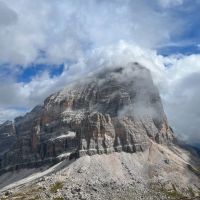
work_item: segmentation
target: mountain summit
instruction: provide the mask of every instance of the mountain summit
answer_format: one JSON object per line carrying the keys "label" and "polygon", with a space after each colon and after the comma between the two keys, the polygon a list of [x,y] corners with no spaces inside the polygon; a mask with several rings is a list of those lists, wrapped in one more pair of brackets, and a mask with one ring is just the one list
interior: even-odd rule
{"label": "mountain summit", "polygon": [[157,89],[154,85],[151,76],[150,71],[134,62],[125,67],[118,67],[111,69],[105,69],[86,79],[72,84],[59,92],[52,95],[45,100],[43,106],[37,106],[29,113],[23,117],[19,117],[15,119],[14,123],[8,122],[0,126],[0,135],[2,138],[1,148],[3,148],[0,163],[1,169],[15,166],[22,167],[28,165],[51,161],[61,154],[66,152],[76,154],[75,156],[79,157],[88,154],[88,155],[108,153],[116,151],[134,152],[147,150],[152,140],[158,143],[168,144],[173,140],[173,136],[164,113],[160,97]]}
{"label": "mountain summit", "polygon": [[[16,118],[13,122],[6,122],[0,126],[0,172],[3,178],[12,171],[27,168],[31,169],[61,162],[63,163],[62,168],[58,168],[54,173],[60,170],[66,175],[71,169],[72,177],[77,176],[73,180],[76,189],[78,183],[84,185],[84,187],[96,178],[97,183],[92,183],[92,187],[99,187],[98,184],[109,183],[108,187],[111,187],[110,182],[115,181],[112,186],[117,188],[121,183],[123,188],[128,184],[134,184],[142,179],[139,185],[133,191],[143,191],[142,187],[147,187],[146,184],[153,184],[158,182],[160,174],[169,172],[169,177],[173,177],[174,173],[170,174],[172,170],[177,170],[177,178],[185,170],[190,178],[193,178],[191,186],[194,195],[199,188],[195,186],[199,181],[197,174],[197,169],[193,165],[192,158],[189,153],[176,147],[172,130],[168,124],[159,93],[153,82],[150,71],[137,63],[132,63],[124,67],[105,68],[84,79],[70,84],[62,90],[48,97],[42,106],[38,106],[24,116]],[[99,195],[95,194],[101,199],[106,199],[103,194],[104,190],[102,184],[100,188],[92,191],[100,190]],[[73,195],[80,194],[80,188],[73,190],[71,199],[76,199]],[[170,192],[176,190],[176,196],[178,193],[174,182],[170,185]],[[47,188],[52,180],[47,178],[47,180],[43,180]],[[67,184],[61,177],[62,187],[58,189],[62,192],[63,185]],[[188,182],[184,180],[183,188],[189,187]],[[147,192],[150,197],[151,189],[149,185],[149,189]],[[125,189],[124,195],[131,195]],[[69,168],[67,172],[65,167],[63,172],[62,170],[64,166]],[[170,180],[162,180],[163,184]],[[2,183],[1,188],[7,185]],[[111,199],[108,193],[107,199]],[[117,195],[115,199],[121,199]],[[93,199],[92,197],[81,199]],[[44,194],[42,198],[47,199]],[[125,199],[132,199],[127,196]],[[88,183],[83,182],[83,178]],[[165,195],[169,195],[167,190]],[[107,165],[106,169],[102,166]],[[85,177],[87,173],[91,174]],[[161,195],[164,200],[165,196]],[[68,162],[72,162],[71,166]],[[178,166],[182,166],[180,170]],[[163,189],[160,193],[164,193]]]}

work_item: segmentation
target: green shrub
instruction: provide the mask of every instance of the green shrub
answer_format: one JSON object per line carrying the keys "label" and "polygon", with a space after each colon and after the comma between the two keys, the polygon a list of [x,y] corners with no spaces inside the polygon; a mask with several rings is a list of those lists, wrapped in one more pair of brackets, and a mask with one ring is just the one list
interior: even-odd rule
{"label": "green shrub", "polygon": [[60,189],[62,189],[64,184],[61,182],[58,182],[54,183],[54,184],[50,186],[50,191],[51,193],[55,193]]}
{"label": "green shrub", "polygon": [[62,197],[54,197],[54,199],[52,200],[64,200],[64,198]]}

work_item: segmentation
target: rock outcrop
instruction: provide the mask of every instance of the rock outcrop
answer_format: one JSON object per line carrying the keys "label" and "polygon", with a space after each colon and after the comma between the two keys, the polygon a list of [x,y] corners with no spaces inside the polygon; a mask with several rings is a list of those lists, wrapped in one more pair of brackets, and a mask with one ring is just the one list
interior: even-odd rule
{"label": "rock outcrop", "polygon": [[[1,125],[0,126],[0,164],[2,163],[1,159],[6,152],[8,152],[11,147],[17,140],[15,129],[15,127],[13,123],[14,122],[8,121],[7,121]],[[1,169],[1,164],[0,167]]]}
{"label": "rock outcrop", "polygon": [[78,156],[109,153],[116,151],[134,152],[143,151],[149,147],[151,141],[167,145],[173,141],[173,135],[164,112],[158,90],[154,85],[151,76],[150,71],[136,63],[123,67],[118,67],[110,69],[104,69],[83,81],[79,81],[70,85],[59,92],[50,96],[44,101],[44,105],[35,107],[31,112],[22,117],[16,118],[14,122],[7,122],[0,126],[0,169],[3,170],[11,168],[15,168],[31,166],[37,166],[44,163],[53,162],[65,155]]}

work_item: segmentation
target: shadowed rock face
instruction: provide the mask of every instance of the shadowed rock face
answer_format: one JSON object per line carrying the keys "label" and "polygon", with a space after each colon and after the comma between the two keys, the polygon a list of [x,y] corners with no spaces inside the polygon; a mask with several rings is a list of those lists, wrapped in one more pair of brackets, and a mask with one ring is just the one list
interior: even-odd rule
{"label": "shadowed rock face", "polygon": [[127,66],[110,69],[105,69],[99,72],[83,81],[80,81],[70,85],[61,91],[48,97],[44,102],[44,105],[35,107],[31,112],[22,117],[18,117],[12,125],[8,125],[4,124],[0,126],[0,138],[6,141],[10,141],[9,145],[1,146],[0,160],[0,167],[4,168],[17,165],[24,166],[31,166],[38,163],[42,164],[55,159],[61,154],[68,152],[76,152],[79,156],[96,154],[109,153],[115,151],[121,151],[132,152],[143,151],[148,148],[150,139],[163,144],[169,144],[173,139],[172,134],[167,122],[163,109],[160,97],[157,89],[154,85],[149,71],[145,68],[135,63]]}
{"label": "shadowed rock face", "polygon": [[8,151],[9,151],[9,148],[15,143],[17,138],[16,137],[14,124],[10,121],[7,121],[1,125],[0,126],[0,157]]}

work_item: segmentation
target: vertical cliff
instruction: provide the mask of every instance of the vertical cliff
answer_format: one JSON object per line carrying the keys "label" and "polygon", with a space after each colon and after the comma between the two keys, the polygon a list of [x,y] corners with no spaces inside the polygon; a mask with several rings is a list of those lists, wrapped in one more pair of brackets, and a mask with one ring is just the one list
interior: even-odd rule
{"label": "vertical cliff", "polygon": [[14,122],[7,122],[0,126],[0,136],[2,144],[1,146],[0,163],[1,168],[33,166],[49,162],[54,162],[64,154],[67,155],[72,154],[76,156],[99,154],[123,151],[133,153],[139,151],[143,151],[149,147],[151,141],[167,145],[173,140],[173,136],[165,115],[159,93],[153,82],[150,71],[136,63],[132,63],[127,66],[120,67],[106,68],[85,79],[84,81],[78,81],[66,87],[62,90],[50,96],[44,101],[44,105],[35,107],[31,112],[22,117],[16,118]]}

